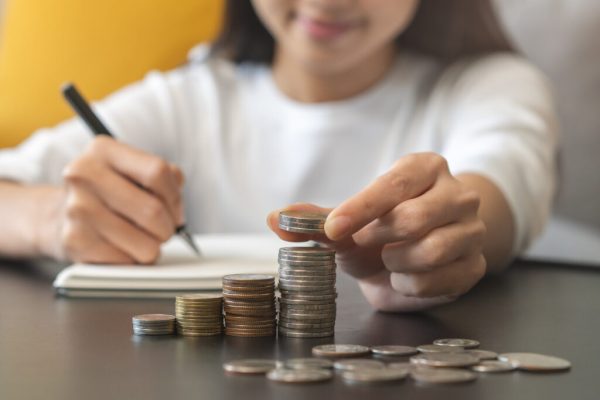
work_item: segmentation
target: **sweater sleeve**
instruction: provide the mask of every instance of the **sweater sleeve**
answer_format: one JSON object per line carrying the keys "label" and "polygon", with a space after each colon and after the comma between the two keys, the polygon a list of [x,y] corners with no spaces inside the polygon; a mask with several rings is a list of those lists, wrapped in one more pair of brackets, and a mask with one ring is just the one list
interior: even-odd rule
{"label": "sweater sleeve", "polygon": [[[99,102],[93,104],[94,110],[117,139],[145,151],[170,159],[176,158],[176,147],[168,138],[174,136],[174,128],[169,101],[173,86],[170,81],[179,80],[174,76],[179,73],[173,71],[170,75],[154,72],[141,81],[130,85],[118,91]],[[57,185],[62,182],[62,171],[70,162],[83,152],[93,139],[93,135],[79,118],[73,118],[56,126],[37,130],[32,136],[15,148],[0,150],[0,179],[6,179],[28,184],[48,184]]]}
{"label": "sweater sleeve", "polygon": [[543,75],[530,64],[516,56],[503,54],[486,57],[452,67],[443,79],[450,89],[447,91],[449,110],[442,120],[443,149],[442,153],[448,161],[453,174],[468,173],[479,174],[491,180],[503,193],[512,211],[516,229],[512,254],[517,255],[524,250],[542,230],[549,215],[557,183],[557,146],[558,126],[552,92]]}

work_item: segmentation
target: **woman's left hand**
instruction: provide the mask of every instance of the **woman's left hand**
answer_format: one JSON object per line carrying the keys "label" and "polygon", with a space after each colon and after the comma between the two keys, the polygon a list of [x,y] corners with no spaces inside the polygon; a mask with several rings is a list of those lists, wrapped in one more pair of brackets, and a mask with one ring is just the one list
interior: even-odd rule
{"label": "woman's left hand", "polygon": [[478,215],[479,195],[450,174],[445,158],[435,153],[419,153],[406,156],[397,161],[391,170],[378,178],[363,190],[332,210],[306,204],[296,204],[285,209],[321,211],[329,213],[325,226],[325,235],[310,235],[287,232],[278,228],[278,210],[268,214],[269,227],[284,240],[291,241],[315,240],[336,249],[338,266],[357,279],[368,301],[377,309],[387,311],[413,311],[451,301],[470,290],[486,273],[486,262],[482,253],[485,225]]}

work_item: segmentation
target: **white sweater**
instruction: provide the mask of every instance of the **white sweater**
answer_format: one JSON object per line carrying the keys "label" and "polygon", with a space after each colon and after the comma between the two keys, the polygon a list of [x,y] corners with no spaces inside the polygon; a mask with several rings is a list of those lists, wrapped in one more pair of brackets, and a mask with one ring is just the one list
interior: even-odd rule
{"label": "white sweater", "polygon": [[[555,166],[557,131],[552,95],[543,76],[528,63],[514,55],[501,54],[463,61],[445,68],[434,61],[414,54],[402,54],[384,78],[372,88],[348,100],[314,104],[300,103],[286,97],[277,87],[268,66],[254,65],[235,66],[227,61],[207,57],[166,73],[152,72],[142,81],[129,86],[95,105],[96,111],[119,140],[177,163],[186,174],[185,203],[187,223],[194,232],[266,232],[265,217],[269,211],[299,201],[333,207],[363,188],[405,154],[432,150],[446,157],[453,173],[478,173],[492,180],[504,193],[515,217],[516,231],[514,253],[521,251],[541,230],[548,216],[555,187]],[[49,183],[60,185],[62,169],[90,143],[92,135],[79,120],[73,119],[50,129],[40,130],[18,148],[0,151],[0,177],[31,184]]]}

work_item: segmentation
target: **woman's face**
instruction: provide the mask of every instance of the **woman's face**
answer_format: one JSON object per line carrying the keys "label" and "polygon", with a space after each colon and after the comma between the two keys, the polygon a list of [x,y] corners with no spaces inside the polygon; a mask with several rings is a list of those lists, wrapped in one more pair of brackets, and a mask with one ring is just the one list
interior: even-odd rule
{"label": "woman's face", "polygon": [[326,72],[339,72],[369,58],[390,50],[394,40],[411,22],[420,0],[252,0],[255,9],[264,24],[276,40],[278,57],[290,57],[315,71]]}

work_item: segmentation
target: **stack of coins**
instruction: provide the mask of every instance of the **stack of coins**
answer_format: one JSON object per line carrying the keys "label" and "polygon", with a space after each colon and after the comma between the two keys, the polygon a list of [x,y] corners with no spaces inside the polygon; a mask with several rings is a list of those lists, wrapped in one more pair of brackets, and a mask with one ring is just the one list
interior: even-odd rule
{"label": "stack of coins", "polygon": [[225,320],[225,335],[247,337],[274,336],[276,329],[275,276],[259,274],[234,274],[223,276],[223,289]]}
{"label": "stack of coins", "polygon": [[135,335],[174,335],[175,317],[171,315],[159,314],[145,314],[132,317],[133,331]]}
{"label": "stack of coins", "polygon": [[279,304],[280,308],[279,319],[279,333],[285,336],[311,338],[332,336],[334,332],[336,315],[336,272],[335,253],[332,249],[317,247],[284,247],[279,250],[279,289],[280,293]]}
{"label": "stack of coins", "polygon": [[223,320],[222,309],[223,295],[214,293],[216,294],[192,294],[176,296],[176,307],[177,329],[179,333],[185,336],[212,336],[221,334],[223,331]]}
{"label": "stack of coins", "polygon": [[328,214],[295,210],[291,210],[289,211],[282,211],[279,215],[279,227],[284,230],[291,232],[311,234],[316,233],[324,233],[324,224]]}

